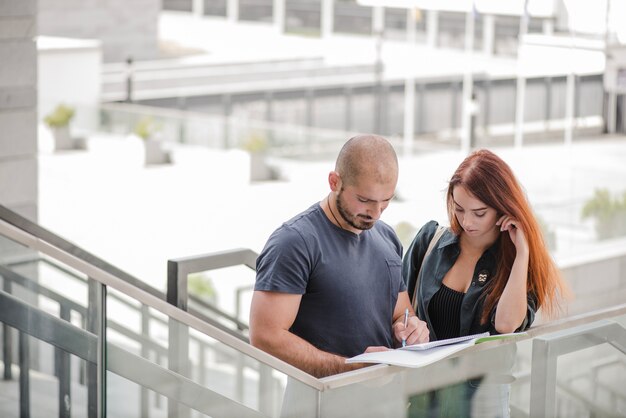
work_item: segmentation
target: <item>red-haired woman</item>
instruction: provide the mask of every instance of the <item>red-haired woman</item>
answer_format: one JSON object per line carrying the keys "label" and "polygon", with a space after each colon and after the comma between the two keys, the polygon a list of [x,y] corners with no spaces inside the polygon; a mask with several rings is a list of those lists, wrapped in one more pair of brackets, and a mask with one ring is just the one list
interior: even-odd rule
{"label": "red-haired woman", "polygon": [[490,150],[477,150],[469,155],[459,166],[450,180],[447,195],[447,204],[450,227],[440,230],[438,241],[432,246],[429,255],[424,259],[425,254],[439,226],[434,220],[425,224],[417,234],[403,258],[403,276],[408,285],[409,295],[413,297],[416,314],[428,324],[431,341],[469,335],[488,331],[493,334],[523,331],[531,325],[539,307],[549,318],[557,312],[559,305],[558,295],[564,295],[566,287],[544,243],[539,225],[521,187],[509,166]]}

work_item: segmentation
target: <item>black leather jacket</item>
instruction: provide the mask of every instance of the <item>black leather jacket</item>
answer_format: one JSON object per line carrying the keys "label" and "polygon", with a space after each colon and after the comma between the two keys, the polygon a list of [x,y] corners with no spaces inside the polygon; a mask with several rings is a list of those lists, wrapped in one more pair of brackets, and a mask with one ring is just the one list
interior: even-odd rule
{"label": "black leather jacket", "polygon": [[[440,289],[444,277],[457,260],[460,252],[458,237],[451,232],[448,228],[441,237],[426,260],[420,272],[417,300],[417,316],[428,324],[431,342],[437,339],[428,314],[429,303],[435,293]],[[474,334],[488,331],[492,334],[497,334],[495,327],[495,308],[490,314],[488,323],[480,324],[484,297],[483,290],[488,282],[495,276],[499,240],[483,253],[476,265],[471,284],[464,296],[461,309],[460,332],[461,336]],[[409,297],[413,300],[416,284],[416,276],[422,263],[425,253],[438,225],[437,221],[430,221],[421,228],[403,258],[403,278],[408,288]],[[522,324],[516,331],[526,330],[534,320],[536,309],[536,298],[530,292],[527,297],[527,314]]]}

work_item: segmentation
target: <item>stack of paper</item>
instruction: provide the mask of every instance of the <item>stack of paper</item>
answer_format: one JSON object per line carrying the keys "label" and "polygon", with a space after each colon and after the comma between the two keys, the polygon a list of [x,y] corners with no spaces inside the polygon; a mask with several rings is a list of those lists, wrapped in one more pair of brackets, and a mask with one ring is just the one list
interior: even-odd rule
{"label": "stack of paper", "polygon": [[387,364],[414,368],[424,366],[445,358],[470,346],[480,343],[493,340],[501,339],[524,334],[525,333],[514,333],[508,334],[490,335],[488,331],[484,333],[455,338],[408,346],[392,350],[378,352],[366,353],[361,354],[346,360],[347,363],[383,363]]}

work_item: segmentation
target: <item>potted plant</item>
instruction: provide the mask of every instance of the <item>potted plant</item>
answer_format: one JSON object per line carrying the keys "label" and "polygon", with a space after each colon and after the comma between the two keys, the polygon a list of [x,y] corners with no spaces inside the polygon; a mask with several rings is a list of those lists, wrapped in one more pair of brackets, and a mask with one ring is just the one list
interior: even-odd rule
{"label": "potted plant", "polygon": [[623,192],[621,196],[613,197],[608,189],[596,189],[592,198],[586,201],[582,209],[581,214],[582,219],[593,218],[595,221],[595,227],[598,239],[602,240],[626,235],[626,191]]}
{"label": "potted plant", "polygon": [[163,150],[162,143],[157,137],[161,129],[161,125],[157,123],[150,117],[143,117],[134,125],[133,133],[143,140],[145,153],[145,165],[169,163],[169,155]]}
{"label": "potted plant", "polygon": [[70,123],[75,114],[74,108],[60,103],[52,112],[45,116],[44,121],[51,131],[54,139],[55,146],[55,150],[62,150],[73,149],[74,145],[70,130]]}
{"label": "potted plant", "polygon": [[270,180],[272,177],[272,169],[267,165],[266,158],[266,152],[268,148],[268,141],[264,135],[257,133],[252,133],[242,144],[242,148],[250,154],[250,181],[259,181]]}

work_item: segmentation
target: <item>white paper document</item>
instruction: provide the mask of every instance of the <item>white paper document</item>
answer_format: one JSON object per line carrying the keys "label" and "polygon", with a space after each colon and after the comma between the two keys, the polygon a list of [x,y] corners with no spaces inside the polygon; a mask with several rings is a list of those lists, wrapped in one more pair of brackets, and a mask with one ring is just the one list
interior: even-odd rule
{"label": "white paper document", "polygon": [[490,336],[490,332],[485,332],[483,333],[477,334],[448,339],[439,340],[426,343],[411,345],[404,347],[399,348],[399,350],[417,351],[426,350],[436,347],[447,345],[455,344],[469,340]]}
{"label": "white paper document", "polygon": [[434,341],[429,343],[419,344],[391,350],[378,352],[366,353],[361,354],[346,360],[346,363],[380,363],[415,368],[424,366],[445,358],[470,346],[483,342],[507,338],[513,336],[523,335],[526,333],[517,333],[494,335],[487,333],[478,334],[445,340]]}

